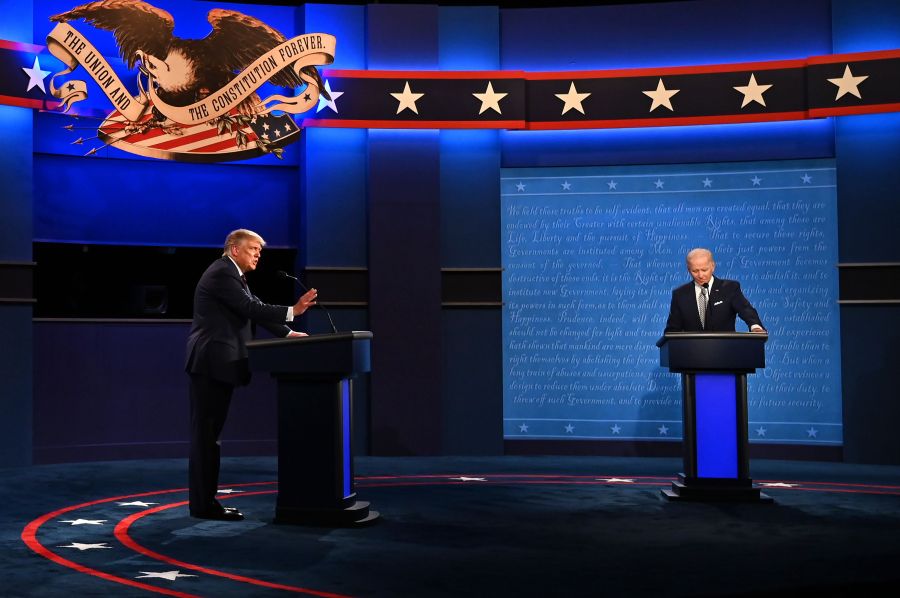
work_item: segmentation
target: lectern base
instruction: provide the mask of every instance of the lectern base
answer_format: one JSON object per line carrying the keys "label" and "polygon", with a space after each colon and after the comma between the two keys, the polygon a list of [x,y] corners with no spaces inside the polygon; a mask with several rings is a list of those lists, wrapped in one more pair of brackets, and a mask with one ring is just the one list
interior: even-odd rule
{"label": "lectern base", "polygon": [[370,510],[370,503],[365,501],[356,501],[344,508],[327,508],[277,507],[274,523],[279,524],[292,524],[331,527],[360,527],[370,524],[379,518],[380,514],[376,511]]}
{"label": "lectern base", "polygon": [[761,492],[759,488],[753,486],[751,480],[741,480],[713,479],[705,480],[696,478],[686,479],[683,474],[679,474],[679,480],[673,481],[671,489],[660,489],[661,494],[667,499],[675,501],[718,502],[735,502],[774,503],[773,498]]}

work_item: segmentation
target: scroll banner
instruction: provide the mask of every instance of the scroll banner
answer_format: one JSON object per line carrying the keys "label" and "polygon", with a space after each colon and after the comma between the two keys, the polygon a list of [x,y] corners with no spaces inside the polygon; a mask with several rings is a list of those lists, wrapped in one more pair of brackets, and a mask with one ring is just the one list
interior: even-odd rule
{"label": "scroll banner", "polygon": [[300,35],[287,40],[260,57],[228,83],[202,100],[188,106],[171,106],[159,98],[151,81],[146,94],[142,93],[136,97],[132,96],[99,51],[81,34],[69,24],[59,23],[47,37],[48,50],[68,68],[54,75],[50,83],[51,94],[61,101],[65,110],[87,97],[87,87],[84,81],[75,80],[67,82],[61,89],[55,86],[56,77],[73,72],[80,64],[100,87],[119,112],[130,121],[136,122],[145,114],[150,104],[169,119],[184,126],[201,124],[227,114],[284,68],[292,68],[308,85],[301,99],[275,94],[262,101],[264,114],[276,110],[297,114],[308,111],[318,103],[319,91],[314,79],[301,71],[304,67],[332,64],[337,39],[330,34],[315,33]]}

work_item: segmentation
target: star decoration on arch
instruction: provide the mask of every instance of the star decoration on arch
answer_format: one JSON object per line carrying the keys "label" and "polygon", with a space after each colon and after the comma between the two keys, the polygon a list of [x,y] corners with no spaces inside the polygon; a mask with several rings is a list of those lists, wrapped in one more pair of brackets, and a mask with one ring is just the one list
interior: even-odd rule
{"label": "star decoration on arch", "polygon": [[473,93],[472,95],[482,103],[478,115],[482,114],[487,110],[493,110],[498,114],[502,114],[499,104],[500,100],[506,97],[509,93],[499,93],[494,91],[492,82],[488,81],[486,91],[482,93]]}
{"label": "star decoration on arch", "polygon": [[35,56],[33,64],[31,68],[27,68],[23,67],[22,70],[28,75],[29,79],[26,92],[30,91],[32,88],[37,87],[46,94],[46,89],[44,83],[44,79],[51,73],[48,71],[42,70],[39,62],[39,58]]}
{"label": "star decoration on arch", "polygon": [[846,66],[842,77],[836,78],[829,78],[828,81],[838,87],[836,94],[835,102],[845,95],[850,94],[861,99],[862,96],[859,90],[859,85],[869,77],[866,75],[858,76],[854,76],[851,71],[849,64]]}
{"label": "star decoration on arch", "polygon": [[329,80],[325,80],[324,89],[330,97],[332,99],[326,99],[324,94],[320,94],[318,104],[316,110],[317,113],[327,107],[336,114],[339,112],[336,104],[337,99],[344,94],[344,92],[334,91],[331,89]]}
{"label": "star decoration on arch", "polygon": [[659,78],[658,84],[655,90],[644,91],[642,92],[653,100],[650,107],[649,112],[653,112],[657,108],[662,106],[674,112],[674,109],[671,102],[671,98],[681,91],[678,89],[666,89],[662,79],[663,78]]}
{"label": "star decoration on arch", "polygon": [[734,89],[744,95],[741,107],[742,109],[752,102],[756,102],[764,107],[766,106],[763,94],[773,86],[772,84],[761,85],[756,82],[755,74],[751,73],[749,81],[746,86],[735,86]]}
{"label": "star decoration on arch", "polygon": [[396,114],[400,114],[404,110],[408,109],[418,115],[418,109],[415,103],[424,96],[424,93],[412,93],[409,82],[407,81],[402,92],[389,94],[399,102],[397,109]]}
{"label": "star decoration on arch", "polygon": [[576,88],[574,82],[571,82],[568,92],[563,94],[553,94],[564,103],[562,110],[562,116],[573,109],[584,115],[585,111],[582,104],[592,93],[579,93]]}

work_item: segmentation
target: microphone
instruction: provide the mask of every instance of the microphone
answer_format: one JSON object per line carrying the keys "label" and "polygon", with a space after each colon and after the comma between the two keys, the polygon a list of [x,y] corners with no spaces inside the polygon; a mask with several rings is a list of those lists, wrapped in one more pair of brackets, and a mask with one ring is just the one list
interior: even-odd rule
{"label": "microphone", "polygon": [[[300,288],[306,292],[309,292],[309,289],[295,276],[289,274],[282,270],[276,272],[277,277],[293,280]],[[322,309],[327,317],[333,332],[338,334],[338,331],[334,323],[331,315],[325,307],[316,301],[316,306]]]}

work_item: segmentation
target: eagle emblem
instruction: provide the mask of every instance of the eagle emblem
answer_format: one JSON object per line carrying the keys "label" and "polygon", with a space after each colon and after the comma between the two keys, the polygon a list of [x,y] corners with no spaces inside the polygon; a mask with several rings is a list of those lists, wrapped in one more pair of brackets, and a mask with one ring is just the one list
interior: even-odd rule
{"label": "eagle emblem", "polygon": [[[333,62],[334,37],[326,34],[306,34],[287,39],[282,33],[254,17],[232,10],[213,8],[207,15],[212,31],[202,39],[184,39],[174,35],[175,21],[171,14],[142,0],[97,0],[49,17],[57,25],[48,37],[48,49],[69,67],[51,79],[51,91],[66,111],[88,96],[85,81],[68,81],[57,89],[55,79],[82,66],[116,107],[98,128],[98,138],[107,145],[142,155],[168,159],[195,161],[220,161],[244,159],[268,153],[281,157],[284,146],[299,138],[300,129],[288,114],[299,114],[316,106],[320,94],[330,100],[316,66]],[[104,57],[71,23],[79,20],[113,34],[122,60],[128,69],[136,72],[138,94],[131,93]],[[258,91],[266,83],[290,90],[291,95],[274,94],[262,100]]]}

